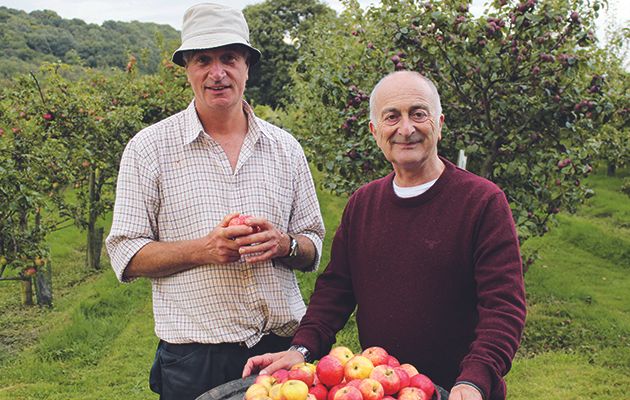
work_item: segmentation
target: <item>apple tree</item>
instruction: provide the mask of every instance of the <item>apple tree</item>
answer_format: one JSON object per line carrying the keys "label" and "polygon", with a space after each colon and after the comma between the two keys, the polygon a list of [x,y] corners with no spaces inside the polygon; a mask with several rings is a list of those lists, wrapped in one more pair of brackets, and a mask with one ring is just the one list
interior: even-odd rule
{"label": "apple tree", "polygon": [[64,153],[64,145],[56,140],[49,140],[43,131],[38,128],[38,119],[45,119],[44,115],[35,113],[29,105],[35,91],[32,85],[33,81],[29,75],[15,78],[13,89],[4,88],[0,92],[0,202],[2,206],[0,210],[0,281],[21,281],[23,289],[23,302],[27,305],[33,304],[33,282],[36,287],[37,302],[41,305],[52,305],[51,266],[49,252],[45,242],[45,235],[58,227],[58,221],[54,213],[49,212],[48,207],[60,193],[65,174],[63,170],[55,167],[50,155]]}
{"label": "apple tree", "polygon": [[555,0],[493,1],[483,16],[477,17],[470,12],[470,2],[454,0],[424,2],[384,0],[380,6],[362,10],[356,1],[344,1],[346,9],[338,18],[315,27],[303,42],[293,76],[295,84],[295,108],[305,111],[291,128],[304,142],[318,168],[326,173],[326,186],[336,192],[349,193],[368,181],[384,175],[391,170],[368,131],[370,90],[380,78],[396,70],[419,71],[433,80],[439,88],[446,123],[439,149],[441,154],[454,161],[458,150],[465,150],[468,158],[468,169],[497,183],[507,193],[522,242],[532,235],[543,235],[559,210],[571,211],[592,192],[582,184],[582,179],[589,174],[598,143],[594,135],[611,117],[613,106],[605,94],[608,83],[604,68],[591,60],[590,54],[597,48],[593,31],[599,3],[582,0],[569,3]]}
{"label": "apple tree", "polygon": [[113,71],[108,73],[89,71],[78,79],[74,77],[70,68],[62,65],[51,64],[43,67],[37,75],[39,99],[31,99],[31,108],[36,115],[42,115],[37,128],[51,139],[60,141],[66,150],[54,157],[55,166],[64,170],[66,177],[63,188],[68,190],[64,196],[55,197],[57,209],[61,218],[69,220],[86,231],[86,264],[88,268],[99,269],[104,232],[101,219],[113,206],[113,192],[119,159],[123,148],[130,137],[142,127],[142,113],[130,91],[135,86],[133,77],[126,73]]}

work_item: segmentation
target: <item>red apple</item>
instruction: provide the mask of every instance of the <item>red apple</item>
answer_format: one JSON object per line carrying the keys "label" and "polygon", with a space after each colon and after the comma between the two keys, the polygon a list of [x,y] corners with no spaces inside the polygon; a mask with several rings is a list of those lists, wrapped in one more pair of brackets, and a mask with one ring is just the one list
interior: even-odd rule
{"label": "red apple", "polygon": [[374,368],[371,372],[369,377],[378,381],[382,386],[384,390],[384,395],[390,395],[394,394],[398,392],[400,388],[400,379],[398,375],[391,366],[383,365],[379,365]]}
{"label": "red apple", "polygon": [[364,350],[361,354],[370,360],[374,366],[382,365],[387,363],[388,356],[389,356],[385,349],[377,346],[373,346]]}
{"label": "red apple", "polygon": [[420,389],[415,387],[407,387],[400,390],[398,396],[398,400],[427,400],[431,399]]}
{"label": "red apple", "polygon": [[343,380],[344,376],[344,367],[338,359],[330,355],[328,355],[321,358],[316,367],[316,373],[319,381],[328,387],[334,386],[338,384]]}
{"label": "red apple", "polygon": [[279,369],[272,374],[270,375],[274,377],[275,378],[277,383],[283,383],[289,380],[289,373],[290,372],[285,369]]}
{"label": "red apple", "polygon": [[336,391],[333,400],[363,400],[361,392],[356,388],[352,386],[346,386]]}
{"label": "red apple", "polygon": [[[239,214],[239,215],[234,217],[229,221],[228,226],[230,226],[247,225],[245,221],[253,216],[244,214]],[[261,229],[257,226],[252,226],[253,229],[254,227],[255,232],[259,232],[260,230]]]}
{"label": "red apple", "polygon": [[410,378],[419,373],[417,369],[413,365],[406,363],[399,365],[399,368],[403,368],[406,371]]}
{"label": "red apple", "polygon": [[299,380],[292,380],[290,379],[283,383],[280,392],[283,400],[306,400],[309,390],[308,386],[303,381]]}
{"label": "red apple", "polygon": [[313,386],[309,389],[309,393],[314,395],[316,399],[317,400],[327,400],[328,390],[322,383],[320,383]]}
{"label": "red apple", "polygon": [[400,364],[399,360],[395,357],[391,355],[389,355],[387,361],[387,365],[391,366],[392,367],[396,367],[400,366]]}
{"label": "red apple", "polygon": [[344,375],[347,382],[353,379],[363,379],[368,377],[374,367],[371,361],[367,358],[361,355],[356,355],[348,361],[344,367]]}
{"label": "red apple", "polygon": [[410,378],[406,370],[400,367],[395,367],[394,370],[398,376],[400,380],[400,389],[401,389],[410,385]]}
{"label": "red apple", "polygon": [[354,356],[353,352],[348,348],[344,346],[338,346],[333,348],[332,348],[328,355],[330,355],[336,358],[340,361],[343,366]]}
{"label": "red apple", "polygon": [[359,389],[363,397],[363,400],[382,400],[384,395],[384,391],[383,387],[380,382],[374,379],[367,378],[360,381]]}
{"label": "red apple", "polygon": [[300,363],[291,367],[288,374],[288,378],[291,379],[300,380],[307,384],[308,387],[312,386],[315,377],[315,373],[312,368],[305,363]]}
{"label": "red apple", "polygon": [[358,389],[359,389],[360,385],[363,380],[364,379],[354,379],[350,381],[345,383],[345,386],[352,386],[357,388]]}
{"label": "red apple", "polygon": [[432,381],[425,375],[420,373],[413,376],[410,380],[410,387],[416,387],[422,390],[426,394],[428,398],[432,397],[435,391],[435,387]]}
{"label": "red apple", "polygon": [[346,385],[343,383],[339,383],[341,384],[336,385],[331,388],[330,389],[327,396],[327,400],[334,400],[334,396],[335,396],[337,391],[343,388]]}

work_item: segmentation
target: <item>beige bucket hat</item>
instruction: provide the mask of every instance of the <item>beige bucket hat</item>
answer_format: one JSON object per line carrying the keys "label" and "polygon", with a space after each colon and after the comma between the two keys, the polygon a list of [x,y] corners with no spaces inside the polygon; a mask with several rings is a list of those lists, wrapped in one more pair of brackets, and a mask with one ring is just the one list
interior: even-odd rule
{"label": "beige bucket hat", "polygon": [[173,54],[172,61],[178,65],[184,66],[183,52],[189,50],[202,50],[215,48],[232,44],[240,44],[248,48],[251,54],[250,65],[254,65],[259,61],[261,54],[259,50],[251,46],[249,42],[249,29],[244,16],[241,11],[217,4],[211,3],[202,3],[191,7],[184,13],[181,36],[182,44]]}

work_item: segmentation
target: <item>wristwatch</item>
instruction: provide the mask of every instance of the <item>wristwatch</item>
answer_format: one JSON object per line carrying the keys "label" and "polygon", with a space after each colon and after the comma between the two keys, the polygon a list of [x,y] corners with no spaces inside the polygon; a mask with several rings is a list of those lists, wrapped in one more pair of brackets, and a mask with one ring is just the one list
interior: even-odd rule
{"label": "wristwatch", "polygon": [[294,345],[290,346],[289,351],[296,351],[302,354],[303,358],[304,358],[304,362],[308,362],[312,361],[310,356],[310,352],[306,347],[299,345]]}
{"label": "wristwatch", "polygon": [[290,239],[289,252],[287,256],[285,257],[289,258],[293,258],[297,257],[299,247],[298,242],[292,235],[288,234],[288,235]]}

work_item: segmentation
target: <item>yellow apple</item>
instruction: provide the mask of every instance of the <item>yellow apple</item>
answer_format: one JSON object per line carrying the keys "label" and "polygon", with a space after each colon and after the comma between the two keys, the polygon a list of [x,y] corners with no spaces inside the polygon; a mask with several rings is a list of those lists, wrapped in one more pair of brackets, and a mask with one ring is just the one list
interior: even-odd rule
{"label": "yellow apple", "polygon": [[342,366],[346,366],[345,365],[354,355],[352,351],[348,348],[343,346],[338,346],[333,348],[332,348],[328,355],[330,355],[336,358],[341,362]]}
{"label": "yellow apple", "polygon": [[283,383],[280,391],[283,400],[306,400],[309,390],[307,384],[300,380],[290,379]]}
{"label": "yellow apple", "polygon": [[354,379],[363,379],[368,378],[374,366],[370,360],[366,357],[361,355],[357,355],[352,358],[348,360],[344,367],[344,374],[346,381],[350,381]]}
{"label": "yellow apple", "polygon": [[259,383],[253,383],[247,390],[245,394],[245,400],[251,400],[255,397],[264,396],[268,396],[268,389],[263,385]]}

